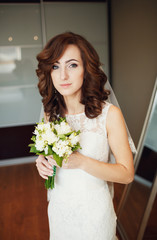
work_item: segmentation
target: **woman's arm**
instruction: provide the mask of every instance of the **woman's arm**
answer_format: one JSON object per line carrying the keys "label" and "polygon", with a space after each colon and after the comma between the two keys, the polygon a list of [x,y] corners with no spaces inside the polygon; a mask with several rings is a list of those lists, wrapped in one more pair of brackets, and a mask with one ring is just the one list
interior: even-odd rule
{"label": "woman's arm", "polygon": [[116,106],[111,106],[108,112],[106,124],[107,131],[109,144],[115,158],[116,162],[115,164],[101,162],[97,160],[87,157],[77,152],[76,152],[71,155],[67,164],[63,164],[63,168],[79,168],[94,176],[107,181],[122,183],[127,184],[133,181],[134,175],[134,171],[133,158],[131,150],[129,145],[127,133],[123,116],[119,108],[115,107]]}

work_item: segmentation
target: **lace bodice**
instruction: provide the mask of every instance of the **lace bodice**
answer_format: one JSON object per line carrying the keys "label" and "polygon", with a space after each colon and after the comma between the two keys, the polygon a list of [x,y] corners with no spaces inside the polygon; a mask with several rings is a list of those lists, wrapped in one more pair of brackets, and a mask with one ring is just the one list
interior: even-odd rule
{"label": "lace bodice", "polygon": [[107,139],[106,124],[106,118],[109,107],[111,104],[107,103],[106,104],[102,111],[102,114],[97,117],[98,118],[91,119],[87,118],[85,114],[86,113],[82,113],[74,115],[66,115],[67,122],[70,124],[73,129],[82,131],[81,132],[81,136],[80,145],[83,147],[80,151],[81,153],[90,157],[92,157],[98,160],[107,162],[108,160],[108,156],[109,148]]}

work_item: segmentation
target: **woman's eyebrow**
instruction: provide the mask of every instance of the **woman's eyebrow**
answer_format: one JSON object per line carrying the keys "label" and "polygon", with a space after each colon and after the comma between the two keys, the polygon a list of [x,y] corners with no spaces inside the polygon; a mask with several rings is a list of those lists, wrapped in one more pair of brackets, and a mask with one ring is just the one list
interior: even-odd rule
{"label": "woman's eyebrow", "polygon": [[[72,61],[80,62],[78,60],[74,59],[70,59],[66,61],[64,62],[66,63],[68,63]],[[60,62],[58,61],[55,62],[58,64],[60,64]]]}
{"label": "woman's eyebrow", "polygon": [[70,59],[65,62],[67,63],[71,61],[75,61],[80,62],[78,60],[74,59]]}

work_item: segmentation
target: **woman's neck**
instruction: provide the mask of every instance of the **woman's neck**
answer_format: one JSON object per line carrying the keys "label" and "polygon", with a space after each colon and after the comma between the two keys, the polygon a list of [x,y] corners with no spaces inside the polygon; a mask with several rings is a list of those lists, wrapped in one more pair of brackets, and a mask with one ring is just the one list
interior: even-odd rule
{"label": "woman's neck", "polygon": [[82,103],[81,105],[80,101],[76,98],[71,97],[67,96],[69,97],[64,97],[64,99],[66,106],[67,109],[66,114],[71,114],[71,115],[80,113],[84,112],[85,107]]}

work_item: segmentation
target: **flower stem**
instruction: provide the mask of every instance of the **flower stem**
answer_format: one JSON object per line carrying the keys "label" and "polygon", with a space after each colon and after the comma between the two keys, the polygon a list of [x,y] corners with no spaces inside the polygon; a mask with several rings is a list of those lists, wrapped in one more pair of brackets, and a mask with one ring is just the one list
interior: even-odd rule
{"label": "flower stem", "polygon": [[53,166],[53,176],[48,176],[48,178],[45,182],[45,188],[48,189],[50,188],[51,189],[55,188],[54,187],[55,178],[56,172],[56,166]]}

